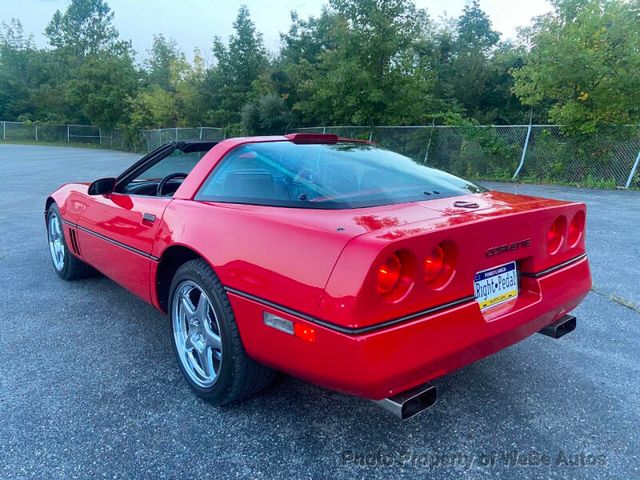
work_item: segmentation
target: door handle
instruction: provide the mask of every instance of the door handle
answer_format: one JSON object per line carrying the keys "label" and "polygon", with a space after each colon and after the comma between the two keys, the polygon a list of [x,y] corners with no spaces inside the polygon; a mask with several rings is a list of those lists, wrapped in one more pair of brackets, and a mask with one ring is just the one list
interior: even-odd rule
{"label": "door handle", "polygon": [[148,213],[145,213],[143,214],[142,223],[151,224],[153,224],[155,221],[156,220],[156,216],[152,214]]}

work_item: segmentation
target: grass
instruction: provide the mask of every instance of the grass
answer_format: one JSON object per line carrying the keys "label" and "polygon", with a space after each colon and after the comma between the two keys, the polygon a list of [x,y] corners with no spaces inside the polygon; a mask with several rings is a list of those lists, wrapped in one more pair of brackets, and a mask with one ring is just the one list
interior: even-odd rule
{"label": "grass", "polygon": [[640,305],[626,299],[615,294],[607,294],[599,289],[596,285],[592,285],[591,291],[613,302],[625,307],[638,313],[640,313]]}
{"label": "grass", "polygon": [[[585,188],[605,190],[612,190],[623,189],[623,186],[616,185],[615,181],[610,179],[599,179],[591,177],[587,177],[581,182],[573,182],[547,178],[527,177],[519,177],[515,179],[510,177],[506,178],[503,176],[493,176],[489,175],[485,176],[463,177],[469,180],[483,180],[499,182],[505,182],[517,184],[547,185],[570,186],[580,188]],[[639,189],[633,183],[629,190]]]}

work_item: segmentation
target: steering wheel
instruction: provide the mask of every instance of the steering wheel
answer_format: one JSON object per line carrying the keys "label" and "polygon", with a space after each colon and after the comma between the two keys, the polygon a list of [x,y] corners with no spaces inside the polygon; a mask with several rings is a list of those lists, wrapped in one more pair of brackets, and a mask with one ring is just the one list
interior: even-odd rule
{"label": "steering wheel", "polygon": [[163,191],[167,183],[171,180],[177,178],[186,178],[188,174],[186,173],[177,172],[166,175],[161,181],[160,181],[157,187],[157,190],[156,195],[159,197],[164,196]]}

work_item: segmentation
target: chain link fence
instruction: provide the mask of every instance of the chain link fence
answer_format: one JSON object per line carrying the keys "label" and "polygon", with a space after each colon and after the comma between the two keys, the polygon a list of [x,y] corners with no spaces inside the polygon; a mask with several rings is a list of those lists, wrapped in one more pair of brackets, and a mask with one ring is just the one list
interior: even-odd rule
{"label": "chain link fence", "polygon": [[206,127],[186,128],[172,128],[145,130],[134,132],[124,129],[115,129],[107,131],[95,126],[81,125],[44,124],[28,122],[20,122],[0,121],[0,140],[8,142],[35,143],[60,143],[98,145],[109,148],[142,152],[148,152],[167,142],[174,141],[202,139],[200,140],[221,140],[225,138],[225,130],[221,128]]}
{"label": "chain link fence", "polygon": [[104,132],[101,128],[92,126],[82,125],[77,125],[43,124],[27,122],[14,122],[2,121],[0,124],[0,134],[3,141],[39,142],[48,143],[70,143],[93,144],[110,146],[112,142],[112,132]]}
{"label": "chain link fence", "polygon": [[[432,126],[399,127],[383,126],[338,126],[299,128],[291,131],[313,133],[332,133],[342,137],[374,141],[381,146],[404,154],[425,164],[465,178],[480,179],[511,180],[567,184],[605,188],[640,188],[640,129],[636,127],[617,127],[585,139],[578,140],[565,134],[558,125],[469,126]],[[186,140],[221,140],[227,137],[225,129],[212,127],[170,128],[134,131],[119,128],[109,132],[94,126],[78,125],[58,125],[0,121],[0,139],[9,142],[30,142],[86,144],[131,151],[148,152],[167,142]]]}
{"label": "chain link fence", "polygon": [[148,130],[142,130],[140,133],[144,143],[146,151],[150,151],[165,143],[172,141],[191,140],[221,140],[226,137],[224,128],[204,127],[197,127],[195,128],[171,128]]}
{"label": "chain link fence", "polygon": [[380,126],[368,127],[358,126],[350,127],[340,126],[301,128],[294,131],[312,133],[332,133],[344,137],[374,141],[381,146],[404,154],[428,165],[465,178],[474,179],[514,180],[547,183],[574,184],[583,186],[607,188],[640,188],[640,129],[636,127],[616,127],[588,138],[579,140],[565,134],[558,125],[513,125],[509,126],[425,126],[391,127]]}

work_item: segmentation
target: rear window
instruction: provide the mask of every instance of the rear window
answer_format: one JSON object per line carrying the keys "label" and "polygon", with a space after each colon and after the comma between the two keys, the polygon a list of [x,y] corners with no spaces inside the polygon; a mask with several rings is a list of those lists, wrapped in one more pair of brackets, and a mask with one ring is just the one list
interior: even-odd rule
{"label": "rear window", "polygon": [[247,143],[231,151],[213,171],[200,190],[195,199],[208,201],[305,208],[330,209],[342,209],[384,205],[447,197],[484,191],[481,187],[444,172],[427,167],[405,156],[367,144],[342,142],[334,144],[297,144],[290,142]]}

